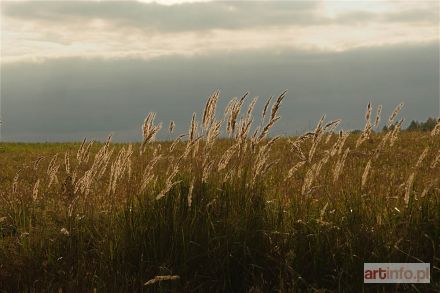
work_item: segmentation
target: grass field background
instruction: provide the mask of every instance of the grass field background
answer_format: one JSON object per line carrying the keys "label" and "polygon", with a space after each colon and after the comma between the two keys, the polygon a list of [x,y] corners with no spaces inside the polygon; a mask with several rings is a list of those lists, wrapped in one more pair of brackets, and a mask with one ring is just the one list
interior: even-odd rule
{"label": "grass field background", "polygon": [[[366,109],[364,130],[357,134],[335,131],[341,121],[320,121],[314,130],[300,137],[272,137],[268,131],[277,121],[283,94],[271,104],[267,103],[265,112],[252,115],[254,102],[247,98],[232,100],[222,119],[215,116],[218,95],[214,94],[208,101],[201,119],[195,115],[185,136],[173,142],[158,142],[153,140],[160,127],[150,113],[143,126],[144,142],[131,145],[93,142],[54,144],[0,143],[0,289],[6,292],[26,291],[101,292],[266,292],[339,291],[354,292],[369,291],[392,292],[413,291],[424,292],[440,290],[439,274],[440,260],[440,144],[439,125],[431,132],[399,132],[398,109],[388,122],[393,126],[386,132],[378,131],[372,107]],[[363,262],[431,262],[431,284],[393,284],[377,286],[363,284]],[[225,127],[227,135],[220,135]]]}

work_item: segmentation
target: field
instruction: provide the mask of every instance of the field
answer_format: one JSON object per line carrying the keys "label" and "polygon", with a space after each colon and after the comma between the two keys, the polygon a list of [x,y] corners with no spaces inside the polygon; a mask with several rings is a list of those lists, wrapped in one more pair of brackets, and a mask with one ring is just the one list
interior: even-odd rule
{"label": "field", "polygon": [[[284,94],[266,103],[262,113],[252,114],[256,101],[246,97],[234,100],[228,105],[223,118],[216,118],[218,93],[214,93],[208,100],[201,119],[194,115],[187,134],[169,142],[160,142],[153,140],[162,126],[155,123],[154,113],[148,115],[143,126],[143,142],[133,145],[90,142],[63,144],[0,143],[0,286],[1,292],[94,292],[304,292],[360,291],[399,292],[406,291],[423,292],[440,291],[440,124],[431,132],[400,132],[399,105],[386,122],[390,127],[388,131],[378,131],[380,115],[368,105],[365,115],[365,128],[360,133],[338,132],[340,121],[319,121],[314,130],[299,137],[270,136],[269,131],[279,118],[278,113]],[[363,285],[363,262],[431,262],[431,284]],[[173,123],[161,130],[173,132]],[[227,135],[220,135],[225,127]]]}

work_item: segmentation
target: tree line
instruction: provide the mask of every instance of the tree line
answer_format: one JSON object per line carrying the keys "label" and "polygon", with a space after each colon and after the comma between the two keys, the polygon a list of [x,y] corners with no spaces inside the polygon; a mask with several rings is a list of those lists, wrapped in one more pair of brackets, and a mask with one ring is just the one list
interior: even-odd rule
{"label": "tree line", "polygon": [[[433,130],[437,123],[437,119],[430,117],[424,122],[421,122],[414,120],[411,121],[409,125],[405,130],[408,131],[424,131],[428,132]],[[389,128],[385,125],[382,130],[385,131],[394,129],[395,125],[391,125]]]}

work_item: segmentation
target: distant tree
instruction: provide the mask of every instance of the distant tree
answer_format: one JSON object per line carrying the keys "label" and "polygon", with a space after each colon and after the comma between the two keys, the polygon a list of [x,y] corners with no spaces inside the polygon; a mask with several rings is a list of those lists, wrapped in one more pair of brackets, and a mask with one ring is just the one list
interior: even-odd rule
{"label": "distant tree", "polygon": [[409,131],[419,131],[420,129],[420,123],[414,120],[412,120],[410,124],[406,130]]}
{"label": "distant tree", "polygon": [[436,125],[436,119],[430,117],[430,118],[427,119],[425,123],[423,123],[421,127],[422,129],[422,131],[432,131]]}
{"label": "distant tree", "polygon": [[435,127],[437,120],[431,117],[424,122],[412,121],[406,130],[409,131],[433,131],[431,130]]}

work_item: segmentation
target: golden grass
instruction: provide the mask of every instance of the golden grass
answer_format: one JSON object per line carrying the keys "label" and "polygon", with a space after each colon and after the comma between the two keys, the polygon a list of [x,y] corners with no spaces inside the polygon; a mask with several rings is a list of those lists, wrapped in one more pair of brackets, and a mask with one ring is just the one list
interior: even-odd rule
{"label": "golden grass", "polygon": [[[194,113],[187,133],[181,134],[172,142],[155,142],[163,123],[155,123],[155,113],[148,114],[142,127],[142,144],[111,144],[111,137],[103,144],[85,140],[80,145],[38,145],[2,144],[0,179],[1,256],[6,262],[0,268],[0,279],[10,290],[93,289],[131,291],[166,280],[179,280],[176,291],[244,291],[250,288],[277,289],[285,292],[318,289],[339,290],[345,288],[361,290],[363,284],[350,269],[357,270],[364,261],[395,262],[422,260],[439,266],[440,203],[439,199],[440,121],[431,133],[401,133],[402,119],[395,121],[404,104],[398,105],[386,122],[395,127],[384,133],[377,132],[383,106],[378,106],[372,122],[373,105],[367,104],[363,133],[336,132],[342,120],[326,121],[323,115],[314,130],[298,137],[269,137],[269,132],[280,118],[279,110],[287,92],[281,93],[274,101],[267,99],[260,115],[253,116],[257,98],[248,101],[248,94],[232,100],[225,109],[223,118],[216,116],[220,96],[218,90],[207,100],[201,122]],[[171,121],[167,130],[172,134],[175,124]],[[43,272],[36,270],[43,263],[47,264]],[[228,138],[221,137],[223,127]],[[434,268],[432,276],[439,276]]]}

